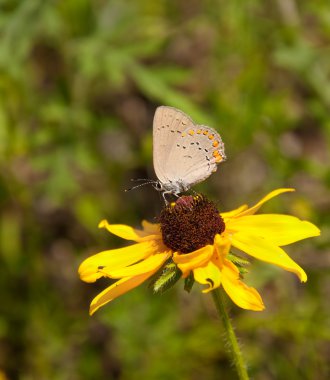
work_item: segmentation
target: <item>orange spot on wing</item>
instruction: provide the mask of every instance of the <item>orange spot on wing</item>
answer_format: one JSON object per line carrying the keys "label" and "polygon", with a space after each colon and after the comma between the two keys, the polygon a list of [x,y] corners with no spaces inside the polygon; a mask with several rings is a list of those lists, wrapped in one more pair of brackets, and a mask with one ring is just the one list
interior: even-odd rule
{"label": "orange spot on wing", "polygon": [[221,155],[220,155],[216,157],[215,156],[215,160],[217,163],[222,161],[223,159]]}
{"label": "orange spot on wing", "polygon": [[213,158],[214,156],[215,160],[217,163],[223,160],[223,158],[221,154],[220,154],[218,150],[215,150],[213,153]]}

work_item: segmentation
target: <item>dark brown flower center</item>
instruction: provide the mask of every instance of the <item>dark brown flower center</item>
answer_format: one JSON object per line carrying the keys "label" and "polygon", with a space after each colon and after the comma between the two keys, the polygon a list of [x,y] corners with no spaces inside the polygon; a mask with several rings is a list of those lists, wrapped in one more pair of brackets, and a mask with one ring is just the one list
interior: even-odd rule
{"label": "dark brown flower center", "polygon": [[187,253],[192,252],[209,244],[213,244],[215,235],[220,234],[225,230],[225,224],[214,203],[208,200],[202,195],[196,196],[183,196],[179,198],[174,202],[164,208],[160,215],[160,222],[162,237],[165,245],[174,251],[178,251],[182,253]]}

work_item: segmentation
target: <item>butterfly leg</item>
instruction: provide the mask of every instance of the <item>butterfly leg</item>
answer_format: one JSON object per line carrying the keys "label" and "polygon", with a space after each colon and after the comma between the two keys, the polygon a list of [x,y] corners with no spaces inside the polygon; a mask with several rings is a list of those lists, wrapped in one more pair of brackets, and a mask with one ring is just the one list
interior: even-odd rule
{"label": "butterfly leg", "polygon": [[172,195],[177,197],[178,198],[180,197],[179,192],[172,193],[174,192],[171,191],[163,191],[162,194],[162,196],[164,200],[166,205],[168,205],[170,202],[167,200],[165,195],[169,194],[173,194]]}
{"label": "butterfly leg", "polygon": [[162,194],[162,196],[166,205],[170,204],[169,203],[169,202],[166,198],[165,194],[170,194],[170,192],[168,191],[163,191]]}

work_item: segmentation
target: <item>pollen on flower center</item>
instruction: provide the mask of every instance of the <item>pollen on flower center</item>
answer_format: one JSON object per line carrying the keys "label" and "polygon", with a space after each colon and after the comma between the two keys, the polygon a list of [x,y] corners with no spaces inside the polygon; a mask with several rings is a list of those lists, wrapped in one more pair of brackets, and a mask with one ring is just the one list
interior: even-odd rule
{"label": "pollen on flower center", "polygon": [[160,222],[162,237],[165,245],[174,251],[184,253],[192,252],[214,242],[214,238],[216,234],[221,234],[225,229],[225,224],[214,203],[208,200],[202,195],[196,196],[183,196],[163,209],[160,215]]}

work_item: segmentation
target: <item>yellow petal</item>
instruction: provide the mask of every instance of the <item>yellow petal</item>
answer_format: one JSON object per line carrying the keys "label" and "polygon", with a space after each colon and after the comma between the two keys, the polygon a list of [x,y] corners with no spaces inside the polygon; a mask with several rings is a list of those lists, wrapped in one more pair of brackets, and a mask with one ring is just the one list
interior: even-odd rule
{"label": "yellow petal", "polygon": [[282,189],[278,189],[271,192],[263,198],[255,205],[242,212],[238,215],[239,217],[247,215],[251,215],[258,211],[259,208],[266,202],[272,198],[282,193],[286,192],[290,192],[295,191],[295,189],[289,188],[280,188]]}
{"label": "yellow petal", "polygon": [[260,260],[270,263],[274,264],[288,271],[296,274],[302,282],[307,282],[307,276],[303,269],[297,264],[287,255],[283,249],[264,239],[257,236],[253,236],[243,232],[239,232],[232,235],[232,245],[237,248],[250,255]]}
{"label": "yellow petal", "polygon": [[145,231],[135,229],[130,226],[119,224],[109,224],[106,220],[102,220],[99,224],[98,228],[104,228],[106,229],[111,233],[124,239],[139,242],[150,240],[154,240],[161,239],[161,236],[159,232],[155,234],[151,235],[150,234],[146,234]]}
{"label": "yellow petal", "polygon": [[301,220],[293,216],[276,214],[260,214],[258,215],[249,215],[230,220],[227,224],[227,229],[230,231],[242,231],[248,234],[265,238],[265,239],[274,244],[280,246],[287,245],[306,238],[320,235],[320,231],[316,226],[309,222]]}
{"label": "yellow petal", "polygon": [[221,212],[220,214],[221,216],[224,220],[226,223],[226,219],[234,217],[242,212],[247,209],[248,209],[248,205],[245,204],[231,211],[225,212]]}
{"label": "yellow petal", "polygon": [[222,285],[225,291],[235,304],[244,309],[259,311],[263,310],[265,308],[261,297],[257,290],[244,284],[239,278],[239,272],[235,265],[227,260],[226,261],[224,266],[222,269]]}
{"label": "yellow petal", "polygon": [[160,234],[160,225],[158,222],[157,224],[151,223],[145,220],[143,220],[142,223],[143,231],[144,231],[146,235],[159,234]]}
{"label": "yellow petal", "polygon": [[199,282],[199,283],[204,285],[205,283],[209,287],[205,289],[201,292],[206,293],[220,286],[221,280],[221,273],[219,268],[211,261],[209,261],[207,265],[202,267],[199,267],[193,270],[194,276],[195,281]]}
{"label": "yellow petal", "polygon": [[150,273],[145,273],[139,276],[124,278],[116,282],[107,288],[95,297],[92,301],[90,307],[90,316],[96,311],[102,306],[123,294],[136,287],[142,283],[150,277],[154,272],[148,272]]}
{"label": "yellow petal", "polygon": [[158,270],[161,266],[171,255],[171,251],[167,251],[169,252],[158,253],[151,256],[135,264],[125,267],[114,269],[111,267],[106,267],[99,271],[110,278],[117,278],[130,277],[140,275],[154,270]]}
{"label": "yellow petal", "polygon": [[98,279],[104,275],[99,272],[99,268],[107,267],[108,266],[114,269],[122,268],[135,263],[155,253],[159,252],[159,245],[151,241],[139,243],[127,247],[104,251],[88,258],[82,262],[78,270],[81,279],[86,282],[94,282]]}
{"label": "yellow petal", "polygon": [[193,252],[187,254],[183,254],[175,252],[173,255],[173,261],[177,264],[178,268],[182,271],[184,275],[188,273],[192,270],[199,267],[206,265],[212,256],[213,252],[213,245],[208,245]]}
{"label": "yellow petal", "polygon": [[213,259],[220,268],[222,267],[224,258],[228,255],[229,251],[230,251],[231,243],[231,242],[227,235],[223,236],[222,236],[218,234],[215,236],[214,242],[215,252],[216,253],[213,258]]}

